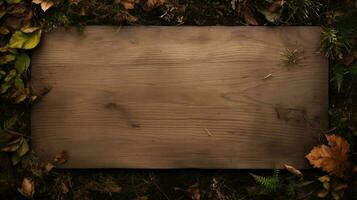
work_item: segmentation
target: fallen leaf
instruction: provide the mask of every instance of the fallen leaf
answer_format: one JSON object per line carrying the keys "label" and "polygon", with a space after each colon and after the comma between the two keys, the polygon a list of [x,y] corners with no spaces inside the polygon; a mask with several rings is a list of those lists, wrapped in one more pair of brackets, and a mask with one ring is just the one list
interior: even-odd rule
{"label": "fallen leaf", "polygon": [[13,152],[17,151],[17,150],[21,145],[22,144],[24,139],[22,138],[24,137],[19,137],[9,142],[5,147],[1,148],[1,151],[8,152]]}
{"label": "fallen leaf", "polygon": [[188,193],[190,193],[190,196],[192,200],[200,200],[200,190],[199,185],[197,182],[196,184],[189,186],[189,188],[187,190]]}
{"label": "fallen leaf", "polygon": [[301,171],[290,165],[284,164],[284,166],[289,172],[298,177],[303,177],[303,173],[302,175]]}
{"label": "fallen leaf", "polygon": [[117,193],[121,192],[122,188],[122,187],[117,184],[112,178],[108,177],[100,177],[98,181],[91,181],[85,185],[85,188],[89,190],[106,193]]}
{"label": "fallen leaf", "polygon": [[21,2],[23,0],[7,0],[5,1],[9,4],[16,4]]}
{"label": "fallen leaf", "polygon": [[268,9],[270,12],[278,12],[285,3],[285,0],[275,0],[275,2],[273,4],[272,3]]}
{"label": "fallen leaf", "polygon": [[23,19],[23,25],[24,23],[23,27],[31,27],[31,20],[33,16],[33,12],[32,9],[30,10],[28,10],[24,18]]}
{"label": "fallen leaf", "polygon": [[11,16],[9,16],[5,18],[5,23],[8,28],[13,29],[20,29],[23,25],[24,19],[21,17]]}
{"label": "fallen leaf", "polygon": [[40,4],[41,5],[41,9],[45,12],[54,5],[54,1],[53,3],[51,0],[32,0],[32,2],[36,4]]}
{"label": "fallen leaf", "polygon": [[66,184],[62,182],[61,185],[61,189],[63,194],[67,194],[69,191],[69,189]]}
{"label": "fallen leaf", "polygon": [[127,22],[127,23],[131,24],[135,23],[138,19],[138,18],[125,11],[126,12],[121,12],[116,14],[116,18],[117,17],[119,21]]}
{"label": "fallen leaf", "polygon": [[168,1],[165,0],[147,0],[146,3],[146,7],[150,9],[163,5]]}
{"label": "fallen leaf", "polygon": [[327,190],[331,189],[330,188],[330,177],[326,175],[325,176],[319,177],[318,180],[323,184],[323,188]]}
{"label": "fallen leaf", "polygon": [[34,195],[35,189],[34,182],[30,179],[26,177],[23,179],[22,186],[21,188],[18,188],[18,191],[24,196],[30,198]]}
{"label": "fallen leaf", "polygon": [[54,165],[50,163],[47,163],[44,168],[44,171],[45,173],[49,173],[54,167]]}
{"label": "fallen leaf", "polygon": [[16,16],[20,17],[22,14],[23,13],[27,10],[26,3],[22,2],[24,3],[20,3],[9,5],[6,9],[7,14],[14,16]]}
{"label": "fallen leaf", "polygon": [[348,188],[348,185],[344,183],[336,182],[335,181],[332,185],[332,191],[331,193],[334,200],[338,200],[342,199],[342,198],[344,195],[345,190]]}
{"label": "fallen leaf", "polygon": [[81,0],[70,0],[68,1],[72,4],[78,5],[76,4],[80,3]]}
{"label": "fallen leaf", "polygon": [[20,31],[16,31],[11,37],[9,43],[9,47],[11,48],[30,49],[31,49],[37,46],[37,45],[40,41],[41,35],[41,30],[38,30],[31,33],[24,33]]}
{"label": "fallen leaf", "polygon": [[0,65],[6,64],[15,60],[16,58],[16,56],[12,54],[7,54],[5,55],[0,57]]}
{"label": "fallen leaf", "polygon": [[146,200],[150,199],[146,196],[139,196],[134,199],[136,200]]}
{"label": "fallen leaf", "polygon": [[317,197],[322,198],[324,198],[328,196],[329,192],[328,190],[322,190],[317,193]]}
{"label": "fallen leaf", "polygon": [[259,10],[259,12],[263,14],[268,21],[273,23],[277,21],[278,21],[279,17],[280,19],[280,14],[278,13],[272,13],[266,10]]}
{"label": "fallen leaf", "polygon": [[68,161],[68,159],[69,157],[67,152],[66,151],[62,151],[62,152],[58,154],[55,156],[53,162],[54,160],[55,164],[63,164]]}
{"label": "fallen leaf", "polygon": [[25,33],[31,33],[40,29],[40,27],[23,27],[22,29],[21,27],[21,31]]}
{"label": "fallen leaf", "polygon": [[6,26],[5,26],[1,26],[0,29],[0,34],[2,35],[6,35],[11,32],[10,31]]}
{"label": "fallen leaf", "polygon": [[30,150],[29,145],[26,139],[23,139],[23,141],[21,145],[17,150],[17,154],[19,157],[23,157],[29,150],[29,148]]}
{"label": "fallen leaf", "polygon": [[259,24],[255,18],[254,13],[251,8],[248,7],[244,9],[242,13],[243,15],[243,17],[245,21],[248,25],[255,25],[253,26],[259,25]]}
{"label": "fallen leaf", "polygon": [[275,2],[271,4],[268,8],[258,9],[258,11],[264,15],[267,20],[273,23],[279,20],[281,16],[281,9],[285,2],[284,0],[276,0]]}
{"label": "fallen leaf", "polygon": [[135,8],[135,0],[115,0],[115,2],[113,3],[117,4],[121,4],[126,10],[130,10]]}
{"label": "fallen leaf", "polygon": [[17,69],[18,74],[22,74],[29,68],[30,62],[30,58],[27,54],[23,53],[19,55],[16,57],[15,66],[16,71]]}
{"label": "fallen leaf", "polygon": [[351,168],[351,164],[349,160],[349,156],[350,146],[348,142],[344,138],[333,134],[334,135],[326,135],[327,140],[329,145],[321,145],[313,148],[309,154],[306,157],[314,168],[320,168],[324,171],[331,174],[341,178],[346,178],[347,174]]}

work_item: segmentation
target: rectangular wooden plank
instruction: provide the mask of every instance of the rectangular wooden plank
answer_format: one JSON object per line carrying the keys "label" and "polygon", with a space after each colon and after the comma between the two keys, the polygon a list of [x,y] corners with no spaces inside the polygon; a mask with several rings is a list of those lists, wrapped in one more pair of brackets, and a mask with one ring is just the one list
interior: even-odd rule
{"label": "rectangular wooden plank", "polygon": [[[74,30],[58,30],[45,35],[44,40],[32,57],[32,80],[34,92],[41,93],[46,87],[52,90],[32,107],[32,145],[40,157],[45,160],[52,160],[55,155],[65,150],[69,155],[69,160],[63,167],[76,168],[263,168],[281,167],[285,163],[301,168],[308,167],[304,156],[316,142],[320,129],[327,128],[328,90],[328,69],[327,60],[318,53],[321,29],[316,27],[130,27],[88,26],[82,34]],[[283,54],[289,50],[298,49],[297,64],[289,66],[283,64]]]}

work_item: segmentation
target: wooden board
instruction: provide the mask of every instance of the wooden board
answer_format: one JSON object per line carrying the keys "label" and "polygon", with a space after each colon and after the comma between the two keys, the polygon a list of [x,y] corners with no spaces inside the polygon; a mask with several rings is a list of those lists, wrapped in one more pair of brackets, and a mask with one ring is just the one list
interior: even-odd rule
{"label": "wooden board", "polygon": [[[58,152],[67,151],[70,159],[63,167],[76,168],[269,168],[280,167],[285,163],[301,168],[308,167],[304,157],[318,138],[318,129],[327,127],[328,89],[328,69],[327,60],[318,53],[321,29],[317,27],[138,27],[122,27],[90,26],[82,33],[72,30],[60,30],[46,34],[41,46],[33,55],[32,66],[32,81],[35,93],[39,93],[46,88],[52,88],[50,92],[32,107],[32,145],[40,157],[45,160],[51,160]],[[288,49],[299,49],[299,57],[297,65],[287,67],[282,64],[283,54]]]}

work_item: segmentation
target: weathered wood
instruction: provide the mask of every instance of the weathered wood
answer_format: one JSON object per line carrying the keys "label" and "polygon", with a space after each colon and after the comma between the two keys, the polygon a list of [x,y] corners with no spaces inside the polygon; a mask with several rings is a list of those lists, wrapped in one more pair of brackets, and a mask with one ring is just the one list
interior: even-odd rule
{"label": "weathered wood", "polygon": [[[64,167],[79,168],[267,168],[280,167],[285,163],[301,168],[308,167],[304,156],[316,141],[320,129],[327,127],[328,71],[327,60],[318,53],[320,37],[320,28],[315,27],[122,27],[87,27],[82,35],[75,30],[57,31],[47,34],[41,46],[33,55],[32,72],[32,81],[35,93],[39,93],[46,88],[53,88],[32,109],[32,127],[33,147],[41,158],[48,160],[63,150],[68,152],[70,159]],[[287,67],[282,64],[282,53],[288,49],[298,48],[302,53],[297,65]]]}

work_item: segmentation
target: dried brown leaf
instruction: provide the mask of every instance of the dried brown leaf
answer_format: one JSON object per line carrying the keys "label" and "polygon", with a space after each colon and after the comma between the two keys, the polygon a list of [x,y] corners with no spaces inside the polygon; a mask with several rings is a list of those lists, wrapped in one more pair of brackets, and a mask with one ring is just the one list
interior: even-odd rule
{"label": "dried brown leaf", "polygon": [[24,140],[24,138],[23,137],[19,137],[9,142],[5,147],[1,148],[1,151],[8,152],[12,152],[17,151],[22,144]]}
{"label": "dried brown leaf", "polygon": [[303,177],[303,173],[302,175],[301,171],[290,165],[284,164],[284,166],[289,172],[298,177]]}
{"label": "dried brown leaf", "polygon": [[69,190],[68,186],[64,183],[62,181],[61,186],[61,190],[63,194],[67,194],[69,191]]}
{"label": "dried brown leaf", "polygon": [[146,200],[150,199],[146,196],[139,196],[134,199],[136,200]]}
{"label": "dried brown leaf", "polygon": [[130,10],[135,8],[135,4],[136,4],[135,0],[115,0],[114,3],[115,4],[121,4],[126,10]]}
{"label": "dried brown leaf", "polygon": [[313,148],[309,154],[306,157],[314,168],[320,168],[324,171],[341,178],[346,178],[348,173],[351,168],[351,164],[349,160],[349,156],[350,146],[348,142],[344,138],[333,134],[334,135],[325,135],[328,141],[328,145],[321,145]]}
{"label": "dried brown leaf", "polygon": [[192,200],[199,200],[201,199],[199,184],[197,183],[195,184],[194,184],[190,186],[189,187],[187,190],[188,194],[189,193]]}
{"label": "dried brown leaf", "polygon": [[106,193],[117,193],[121,192],[122,188],[122,187],[117,184],[112,178],[108,177],[107,178],[103,177],[96,181],[91,181],[85,185],[85,188],[89,190]]}
{"label": "dried brown leaf", "polygon": [[50,0],[32,0],[32,2],[36,4],[40,4],[41,5],[41,9],[45,12],[54,5],[54,2]]}
{"label": "dried brown leaf", "polygon": [[284,0],[276,0],[276,1],[269,6],[269,7],[261,9],[259,9],[259,12],[263,14],[267,20],[274,23],[275,22],[279,20],[281,16],[281,9],[285,2]]}
{"label": "dried brown leaf", "polygon": [[67,162],[69,158],[69,156],[67,152],[66,151],[62,151],[62,152],[56,155],[53,160],[55,164],[63,164]]}
{"label": "dried brown leaf", "polygon": [[50,163],[47,163],[44,167],[44,171],[45,173],[49,173],[54,167],[54,165]]}
{"label": "dried brown leaf", "polygon": [[168,2],[166,1],[168,0],[147,0],[146,3],[146,7],[150,9],[163,5]]}
{"label": "dried brown leaf", "polygon": [[30,198],[34,195],[35,189],[34,182],[29,178],[26,177],[23,179],[22,186],[21,188],[18,188],[18,191],[24,196]]}
{"label": "dried brown leaf", "polygon": [[251,8],[248,7],[244,9],[242,13],[243,15],[243,17],[245,21],[248,25],[255,25],[253,26],[259,25],[258,21],[255,18],[255,16]]}

